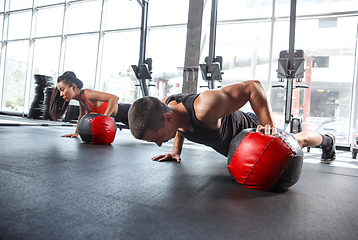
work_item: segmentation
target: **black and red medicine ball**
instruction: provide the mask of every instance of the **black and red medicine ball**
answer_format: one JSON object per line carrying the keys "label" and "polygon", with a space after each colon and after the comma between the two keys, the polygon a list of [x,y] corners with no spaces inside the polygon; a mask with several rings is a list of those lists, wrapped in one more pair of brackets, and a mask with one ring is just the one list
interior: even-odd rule
{"label": "black and red medicine ball", "polygon": [[299,179],[301,173],[303,162],[303,151],[296,139],[291,134],[284,135],[280,133],[276,135],[265,135],[260,132],[256,132],[256,129],[246,129],[239,133],[232,141],[229,149],[228,160],[228,169],[233,178],[239,183],[248,188],[265,191],[284,191],[296,183]]}
{"label": "black and red medicine ball", "polygon": [[78,132],[83,142],[90,142],[94,144],[98,144],[107,145],[111,144],[114,140],[116,134],[117,128],[116,122],[115,122],[114,118],[110,117],[100,114],[91,113],[83,116],[80,120],[78,127]]}

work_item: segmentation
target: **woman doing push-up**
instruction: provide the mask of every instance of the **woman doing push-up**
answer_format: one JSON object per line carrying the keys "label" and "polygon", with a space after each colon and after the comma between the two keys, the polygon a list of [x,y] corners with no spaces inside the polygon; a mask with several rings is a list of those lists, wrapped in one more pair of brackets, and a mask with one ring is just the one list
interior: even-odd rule
{"label": "woman doing push-up", "polygon": [[128,125],[128,110],[131,104],[118,103],[119,97],[108,93],[87,89],[82,89],[84,83],[79,79],[77,78],[74,72],[68,71],[57,79],[57,85],[52,94],[50,102],[50,107],[49,111],[52,117],[55,121],[62,117],[68,108],[70,100],[77,100],[80,104],[80,109],[77,127],[75,133],[63,135],[62,137],[78,137],[78,124],[83,116],[88,113],[96,113],[101,114],[115,118],[115,121]]}

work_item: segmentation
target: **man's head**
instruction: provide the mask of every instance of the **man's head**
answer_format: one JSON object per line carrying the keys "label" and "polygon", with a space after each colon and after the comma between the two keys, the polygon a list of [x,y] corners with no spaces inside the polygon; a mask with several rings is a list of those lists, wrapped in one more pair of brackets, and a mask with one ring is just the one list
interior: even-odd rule
{"label": "man's head", "polygon": [[176,132],[176,128],[166,126],[173,121],[172,116],[169,114],[173,112],[170,107],[169,107],[158,99],[154,97],[144,97],[135,101],[130,108],[128,114],[129,127],[132,134],[135,138],[157,143],[158,146],[174,137]]}

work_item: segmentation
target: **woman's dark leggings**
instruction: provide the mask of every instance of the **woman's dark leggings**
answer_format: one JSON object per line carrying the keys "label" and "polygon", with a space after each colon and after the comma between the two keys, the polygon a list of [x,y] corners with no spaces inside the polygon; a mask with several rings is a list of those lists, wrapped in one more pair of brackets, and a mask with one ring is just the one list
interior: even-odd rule
{"label": "woman's dark leggings", "polygon": [[116,122],[120,122],[126,125],[128,125],[128,112],[131,105],[132,104],[123,103],[119,103],[118,105],[118,109],[117,113],[115,117],[115,120]]}

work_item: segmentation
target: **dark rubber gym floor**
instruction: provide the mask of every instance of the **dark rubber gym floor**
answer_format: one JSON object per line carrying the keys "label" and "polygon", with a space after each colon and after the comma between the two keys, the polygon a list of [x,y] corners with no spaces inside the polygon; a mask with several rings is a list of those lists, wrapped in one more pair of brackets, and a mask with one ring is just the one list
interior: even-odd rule
{"label": "dark rubber gym floor", "polygon": [[26,119],[0,115],[0,146],[1,150],[0,171],[0,239],[179,239],[344,239],[358,239],[358,161],[351,158],[351,152],[337,151],[337,161],[330,165],[320,164],[320,149],[312,149],[308,154],[305,150],[304,164],[301,177],[297,184],[284,193],[263,192],[244,188],[233,180],[227,171],[226,158],[206,147],[188,142],[185,143],[181,163],[171,162],[154,162],[150,158],[155,155],[172,151],[170,142],[159,148],[155,144],[135,140],[127,129],[118,131],[114,143],[109,146],[85,144],[78,138],[60,138],[62,134],[75,132],[75,127],[46,121]]}

